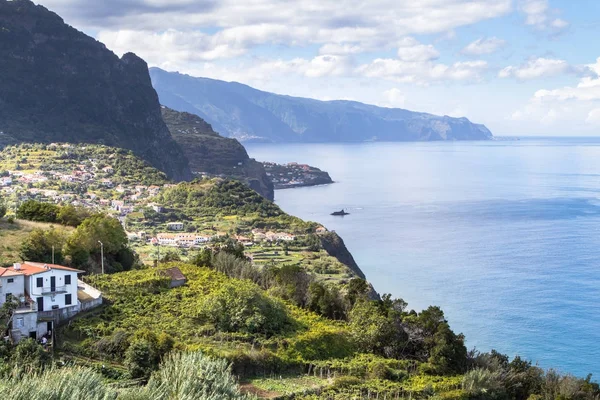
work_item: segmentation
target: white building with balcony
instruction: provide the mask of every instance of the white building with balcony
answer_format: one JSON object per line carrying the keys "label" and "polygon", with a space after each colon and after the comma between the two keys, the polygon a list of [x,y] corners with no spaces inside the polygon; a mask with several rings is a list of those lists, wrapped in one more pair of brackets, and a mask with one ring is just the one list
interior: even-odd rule
{"label": "white building with balcony", "polygon": [[30,262],[16,263],[10,268],[0,268],[0,306],[7,301],[14,301],[18,303],[10,324],[10,336],[17,342],[23,337],[39,338],[46,333],[53,330],[54,325],[75,315],[83,309],[89,309],[92,303],[94,307],[102,303],[101,293],[78,280],[78,274],[85,272],[75,269],[58,265]]}

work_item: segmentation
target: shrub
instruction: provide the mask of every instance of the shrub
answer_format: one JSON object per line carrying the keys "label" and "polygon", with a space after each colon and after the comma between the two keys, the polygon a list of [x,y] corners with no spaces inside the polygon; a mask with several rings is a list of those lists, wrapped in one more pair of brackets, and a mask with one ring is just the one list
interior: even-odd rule
{"label": "shrub", "polygon": [[125,365],[128,369],[132,378],[148,378],[156,366],[155,361],[155,354],[150,343],[145,340],[139,340],[132,343],[125,353]]}
{"label": "shrub", "polygon": [[28,200],[20,205],[18,209],[16,214],[17,218],[34,221],[43,222],[57,222],[57,215],[59,211],[59,206],[52,204],[48,203],[44,203],[32,200]]}
{"label": "shrub", "polygon": [[34,339],[28,338],[21,341],[16,347],[11,359],[12,363],[15,367],[14,373],[19,374],[29,374],[43,371],[51,362],[50,354],[45,351],[42,346],[37,343]]}
{"label": "shrub", "polygon": [[0,398],[19,400],[45,400],[49,399],[66,400],[78,400],[82,399],[91,400],[105,400],[117,398],[117,393],[103,383],[102,376],[90,369],[84,368],[68,368],[64,369],[53,369],[48,371],[41,375],[27,375],[18,379],[3,380],[0,384]]}
{"label": "shrub", "polygon": [[228,281],[211,296],[201,302],[199,316],[212,324],[219,330],[229,332],[261,333],[270,336],[282,332],[291,322],[282,304],[267,296],[255,285],[247,281]]}
{"label": "shrub", "polygon": [[356,377],[350,376],[341,376],[337,378],[336,378],[332,386],[332,389],[337,390],[342,390],[350,388],[354,386],[358,386],[362,384],[362,380]]}
{"label": "shrub", "polygon": [[199,352],[193,353],[176,353],[168,357],[157,372],[153,374],[146,388],[147,398],[158,399],[229,399],[234,400],[248,398],[240,393],[237,383],[231,373],[230,367],[225,360],[215,360],[208,357]]}

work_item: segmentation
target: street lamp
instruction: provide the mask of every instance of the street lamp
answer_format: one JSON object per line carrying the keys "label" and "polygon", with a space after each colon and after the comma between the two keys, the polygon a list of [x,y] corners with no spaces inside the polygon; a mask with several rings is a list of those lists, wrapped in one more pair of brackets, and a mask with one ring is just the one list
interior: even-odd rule
{"label": "street lamp", "polygon": [[104,274],[104,264],[103,247],[103,243],[100,241],[98,241],[101,247],[101,262],[102,274]]}

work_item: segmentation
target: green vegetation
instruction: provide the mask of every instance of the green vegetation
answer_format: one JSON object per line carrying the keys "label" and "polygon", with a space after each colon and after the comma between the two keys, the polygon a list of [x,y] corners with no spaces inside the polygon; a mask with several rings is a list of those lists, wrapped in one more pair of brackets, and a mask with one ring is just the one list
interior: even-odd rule
{"label": "green vegetation", "polygon": [[[24,174],[37,171],[42,171],[42,177],[50,177],[51,173],[58,173],[68,175],[72,175],[74,171],[81,170],[80,165],[84,166],[84,171],[99,173],[98,178],[106,178],[111,180],[115,186],[121,184],[152,185],[164,184],[168,182],[166,175],[134,155],[133,151],[93,144],[85,145],[63,144],[24,144],[4,147],[0,153],[0,171],[19,171]],[[50,189],[67,189],[72,182],[64,181],[58,185],[49,184],[43,188]],[[94,183],[96,187],[100,188],[102,184],[99,180]]]}
{"label": "green vegetation", "polygon": [[[232,374],[243,380],[242,390],[263,397],[287,396],[300,399],[396,398],[564,400],[593,399],[600,391],[594,382],[539,369],[517,357],[513,360],[495,352],[482,354],[467,351],[463,336],[452,331],[440,307],[430,307],[420,312],[409,310],[405,301],[388,296],[376,297],[338,235],[287,214],[239,182],[219,178],[136,190],[132,182],[116,188],[94,186],[91,181],[59,183],[55,202],[33,200],[21,202],[18,194],[8,197],[9,212],[32,221],[0,219],[1,257],[4,264],[20,259],[45,262],[54,261],[88,271],[83,280],[103,291],[104,305],[77,316],[57,330],[54,359],[33,341],[23,341],[16,347],[0,344],[0,377],[13,384],[0,384],[0,393],[19,398],[29,390],[33,399],[47,396],[50,390],[67,399],[76,398],[80,390],[90,390],[90,398],[243,398]],[[167,232],[169,222],[183,222],[184,233],[211,238],[200,247],[158,247],[147,241],[156,234]],[[173,288],[166,270],[176,267],[187,277],[185,285]],[[0,324],[7,327],[14,303],[9,301],[0,312]],[[101,260],[99,240],[103,245],[106,275],[99,275]],[[84,162],[75,166],[84,175],[92,165]],[[73,379],[73,387],[65,388],[62,379]],[[43,180],[34,185],[54,185],[54,180]],[[127,212],[120,210],[126,200],[131,202]],[[128,235],[144,232],[129,242]],[[36,198],[36,187],[26,193]],[[95,199],[91,207],[84,199]]]}
{"label": "green vegetation", "polygon": [[[0,397],[8,399],[21,400],[45,400],[49,399],[66,400],[78,400],[82,399],[101,400],[115,399],[132,400],[182,399],[221,400],[250,399],[241,393],[227,363],[221,360],[214,360],[198,352],[191,353],[173,353],[161,363],[161,368],[152,375],[146,385],[140,388],[127,389],[108,384],[101,374],[89,368],[70,366],[65,368],[53,367],[43,371],[28,373],[22,376],[14,373],[6,379],[0,380]],[[41,347],[29,341],[25,341],[28,346],[37,346],[42,353]]]}
{"label": "green vegetation", "polygon": [[[40,257],[43,262],[51,262],[51,243],[48,247],[48,239],[42,238],[39,232],[54,231],[55,233],[47,236],[56,236],[60,237],[67,236],[73,229],[69,227],[59,226],[43,223],[20,220],[0,219],[0,266],[8,266],[19,260],[26,260],[33,261]],[[36,252],[35,255],[27,253],[23,253],[23,248],[30,245],[32,242],[31,237],[35,241],[35,245],[31,247],[31,250]],[[43,252],[38,252],[38,245],[42,245]],[[58,257],[60,248],[56,247]]]}

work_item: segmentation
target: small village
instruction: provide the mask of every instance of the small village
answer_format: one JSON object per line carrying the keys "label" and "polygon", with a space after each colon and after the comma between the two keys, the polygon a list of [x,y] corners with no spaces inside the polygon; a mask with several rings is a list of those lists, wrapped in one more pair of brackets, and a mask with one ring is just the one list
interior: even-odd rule
{"label": "small village", "polygon": [[[132,249],[139,253],[142,260],[149,262],[155,260],[162,251],[156,247],[167,247],[185,257],[189,250],[202,248],[230,237],[246,247],[248,258],[253,258],[253,252],[261,252],[261,247],[293,243],[298,236],[292,232],[285,232],[268,229],[239,229],[239,220],[228,218],[213,220],[179,220],[177,214],[155,201],[162,191],[177,186],[168,182],[164,176],[153,177],[145,184],[124,179],[114,164],[115,155],[102,146],[88,146],[54,143],[47,145],[24,145],[11,149],[16,152],[9,162],[0,159],[0,193],[4,195],[10,208],[16,209],[20,203],[30,200],[60,204],[67,204],[109,214],[118,219],[125,229]],[[299,173],[310,177],[311,166],[293,163],[288,166],[295,171],[288,182],[294,185]],[[38,160],[56,158],[61,162],[43,162]],[[320,227],[315,233],[327,232],[325,228]],[[276,249],[272,256],[280,255]],[[98,153],[97,157],[89,156]]]}
{"label": "small village", "polygon": [[295,162],[284,164],[279,164],[271,162],[262,162],[267,174],[273,183],[276,189],[282,189],[298,187],[320,185],[333,183],[328,173],[317,168],[308,165]]}

